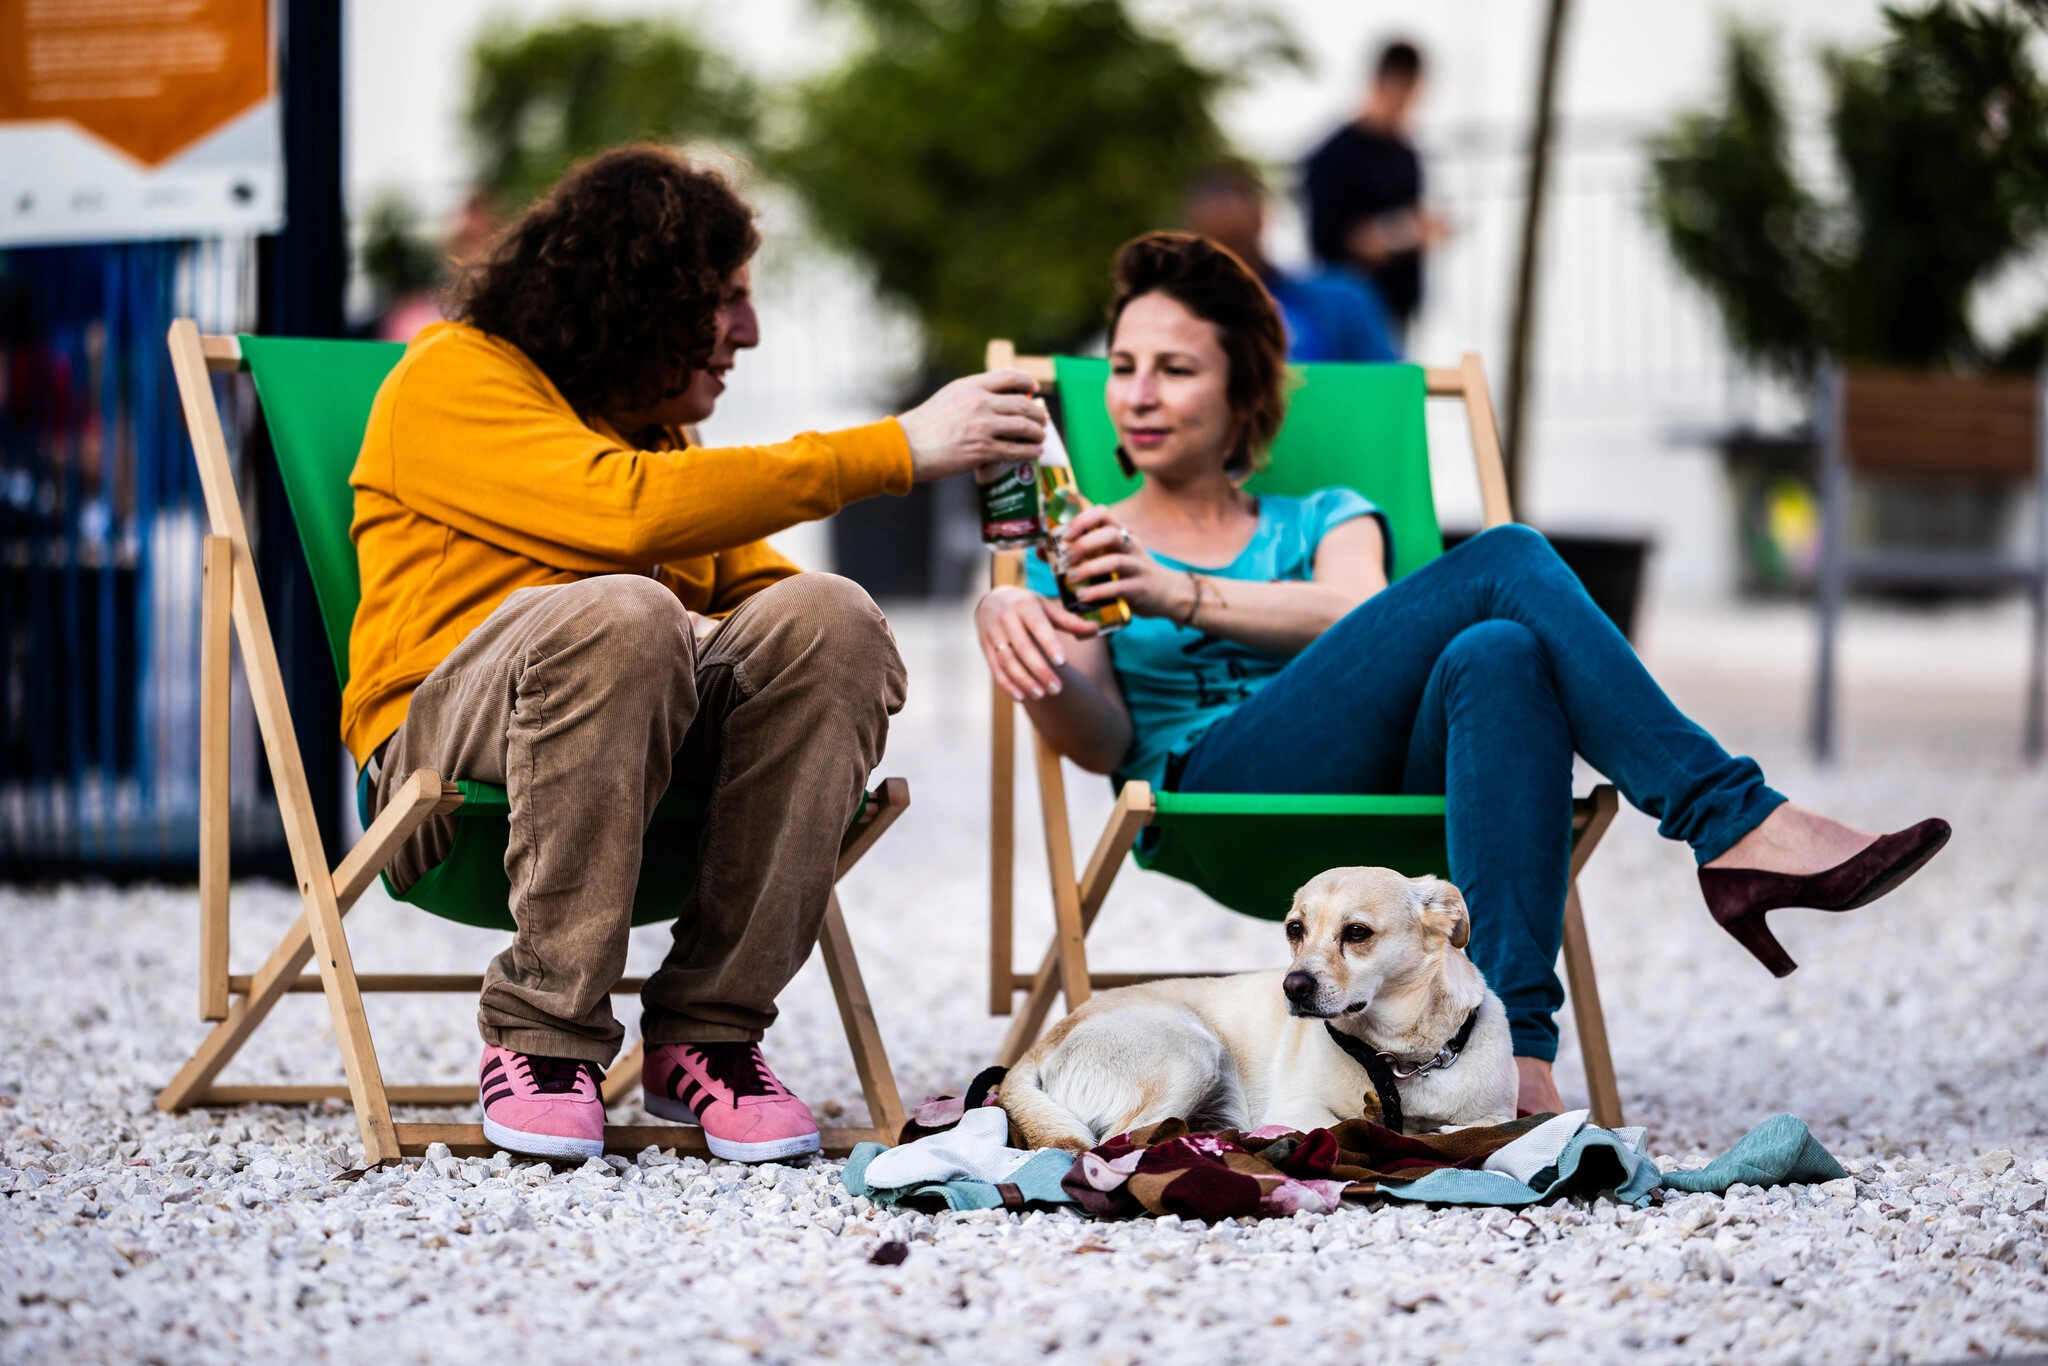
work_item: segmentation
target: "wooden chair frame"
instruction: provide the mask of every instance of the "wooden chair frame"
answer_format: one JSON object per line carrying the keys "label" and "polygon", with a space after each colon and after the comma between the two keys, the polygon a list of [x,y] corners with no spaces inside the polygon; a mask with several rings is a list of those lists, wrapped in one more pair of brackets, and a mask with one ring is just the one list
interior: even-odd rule
{"label": "wooden chair frame", "polygon": [[[212,534],[204,539],[202,582],[200,849],[200,1018],[217,1023],[156,1100],[161,1111],[250,1103],[295,1104],[345,1096],[353,1102],[368,1165],[389,1164],[439,1141],[458,1154],[487,1155],[494,1151],[478,1124],[393,1123],[391,1105],[462,1106],[476,1103],[476,1085],[387,1086],[362,1004],[364,992],[479,992],[482,978],[474,974],[358,974],[341,920],[409,836],[428,817],[456,810],[464,800],[457,786],[431,770],[415,770],[341,862],[329,872],[209,375],[245,368],[234,336],[202,336],[191,319],[179,319],[170,328],[169,345],[183,409],[194,447]],[[304,910],[256,974],[229,975],[229,722],[231,625],[241,653]],[[825,1128],[825,1152],[841,1156],[862,1140],[893,1144],[906,1118],[835,890],[829,902],[819,941],[869,1110],[871,1128]],[[327,1001],[347,1081],[305,1085],[217,1085],[214,1081],[286,993],[317,992]],[[910,804],[906,780],[885,779],[842,844],[834,879],[842,878]],[[701,1127],[659,1123],[606,1127],[607,1150],[631,1154],[651,1145],[708,1154]],[[607,1106],[621,1102],[638,1085],[642,1054],[638,1044],[611,1067],[601,1088]],[[636,994],[646,979],[628,978],[614,992]]]}
{"label": "wooden chair frame", "polygon": [[[1211,973],[1094,973],[1088,968],[1086,938],[1125,858],[1157,811],[1151,787],[1143,782],[1126,783],[1082,873],[1077,879],[1061,755],[1033,728],[1035,766],[1056,925],[1055,935],[1035,972],[1018,972],[1013,965],[1017,705],[999,685],[992,684],[990,1014],[1015,1016],[998,1055],[1002,1065],[1013,1065],[1039,1036],[1057,991],[1071,1012],[1094,991],[1167,977],[1216,975]],[[1619,808],[1615,787],[1603,783],[1575,803],[1563,930],[1563,956],[1594,1122],[1619,1127],[1624,1117],[1576,882]],[[1466,354],[1458,367],[1425,369],[1426,395],[1462,400],[1471,430],[1485,528],[1513,521],[1497,428],[1482,363],[1476,354]],[[1051,357],[1019,356],[1011,343],[999,339],[988,344],[987,368],[1020,368],[1043,385],[1056,381]],[[1024,584],[1024,551],[997,552],[991,578],[996,587]],[[1014,1002],[1017,992],[1027,997],[1020,1010]]]}

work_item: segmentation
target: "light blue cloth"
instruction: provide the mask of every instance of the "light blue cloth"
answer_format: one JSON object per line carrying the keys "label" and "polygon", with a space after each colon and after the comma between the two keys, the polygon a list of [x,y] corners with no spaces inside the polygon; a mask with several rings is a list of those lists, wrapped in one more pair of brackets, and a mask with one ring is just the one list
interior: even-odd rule
{"label": "light blue cloth", "polygon": [[1535,1173],[1526,1184],[1501,1171],[1443,1168],[1434,1170],[1407,1184],[1381,1182],[1378,1193],[1396,1199],[1421,1203],[1516,1207],[1549,1202],[1571,1195],[1589,1196],[1610,1192],[1616,1201],[1644,1207],[1659,1184],[1659,1172],[1654,1163],[1611,1131],[1587,1125],[1565,1144],[1554,1167]]}
{"label": "light blue cloth", "polygon": [[[1113,665],[1134,725],[1134,742],[1117,771],[1118,780],[1141,780],[1161,788],[1170,755],[1187,752],[1208,728],[1277,676],[1290,660],[1184,627],[1168,619],[1139,617],[1109,638]],[[1319,542],[1335,527],[1362,516],[1380,516],[1390,574],[1393,550],[1384,517],[1375,506],[1350,488],[1332,487],[1302,497],[1260,495],[1259,524],[1251,539],[1233,561],[1220,568],[1188,564],[1155,552],[1153,558],[1172,571],[1194,571],[1207,577],[1263,582],[1312,580]],[[1027,556],[1027,585],[1042,597],[1058,597],[1052,569],[1035,555]]]}
{"label": "light blue cloth", "polygon": [[[841,1183],[851,1194],[865,1196],[882,1204],[935,1208],[939,1202],[956,1211],[1001,1208],[1005,1202],[996,1184],[967,1178],[894,1189],[877,1189],[866,1182],[868,1164],[888,1149],[879,1143],[866,1142],[856,1145],[840,1175]],[[1075,1157],[1060,1148],[1039,1150],[1012,1174],[1009,1182],[1028,1203],[1072,1205],[1074,1201],[1060,1185]]]}
{"label": "light blue cloth", "polygon": [[1702,1169],[1664,1173],[1662,1180],[1664,1188],[1693,1192],[1724,1192],[1733,1184],[1742,1183],[1762,1187],[1784,1184],[1817,1183],[1841,1179],[1849,1175],[1812,1134],[1804,1122],[1789,1114],[1778,1114],[1758,1125],[1729,1151]]}
{"label": "light blue cloth", "polygon": [[1554,1167],[1534,1174],[1526,1184],[1500,1171],[1440,1168],[1406,1184],[1382,1183],[1378,1193],[1396,1199],[1420,1203],[1517,1207],[1570,1197],[1606,1194],[1618,1202],[1643,1207],[1658,1188],[1721,1193],[1737,1182],[1760,1186],[1823,1182],[1847,1175],[1799,1118],[1781,1113],[1764,1121],[1703,1170],[1661,1173],[1649,1158],[1617,1133],[1588,1125],[1565,1144]]}

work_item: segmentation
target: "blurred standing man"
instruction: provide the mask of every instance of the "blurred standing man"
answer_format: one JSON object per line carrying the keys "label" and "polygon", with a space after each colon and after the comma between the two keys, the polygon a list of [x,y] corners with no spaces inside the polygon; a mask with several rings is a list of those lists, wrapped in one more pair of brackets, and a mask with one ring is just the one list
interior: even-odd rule
{"label": "blurred standing man", "polygon": [[1185,199],[1184,216],[1190,230],[1231,251],[1257,276],[1280,307],[1288,336],[1288,358],[1295,361],[1379,362],[1400,360],[1401,354],[1387,310],[1372,284],[1345,269],[1326,268],[1311,275],[1294,275],[1281,270],[1263,255],[1264,186],[1249,168],[1233,163],[1212,168],[1197,179]]}
{"label": "blurred standing man", "polygon": [[1420,51],[1407,41],[1395,41],[1382,50],[1361,111],[1354,120],[1341,126],[1310,155],[1304,166],[1303,186],[1309,212],[1312,251],[1324,262],[1353,269],[1372,281],[1404,332],[1420,306],[1422,290],[1422,255],[1446,235],[1443,221],[1423,205],[1422,164],[1409,136],[1410,119],[1422,87],[1423,71]]}

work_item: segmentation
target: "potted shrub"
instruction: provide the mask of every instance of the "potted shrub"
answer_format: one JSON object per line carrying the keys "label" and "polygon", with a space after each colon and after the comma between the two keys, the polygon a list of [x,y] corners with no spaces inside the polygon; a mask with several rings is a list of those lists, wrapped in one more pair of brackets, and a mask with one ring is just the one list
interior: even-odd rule
{"label": "potted shrub", "polygon": [[[1848,394],[1909,392],[1921,425],[1961,431],[1984,402],[1988,374],[2038,370],[2047,317],[1998,340],[1982,337],[1971,319],[1971,295],[1991,274],[2040,243],[2048,222],[2048,92],[2028,50],[2043,7],[1940,2],[1920,8],[1886,10],[1887,39],[1872,52],[1823,58],[1831,103],[1828,130],[1842,190],[1831,198],[1808,189],[1790,163],[1787,122],[1770,40],[1755,30],[1730,30],[1717,107],[1683,115],[1653,145],[1652,212],[1677,262],[1715,301],[1737,354],[1794,384],[1810,385],[1823,361],[1840,361],[1851,375]],[[1722,443],[1735,491],[1745,588],[1800,587],[1810,578],[1819,525],[1815,459],[1808,434],[1733,432]],[[1879,545],[1983,550],[1999,542],[2012,502],[1989,485],[1971,486],[1967,466],[1938,481],[1879,474],[1865,481],[1850,520]],[[1915,371],[1904,391],[1876,371]],[[1851,410],[1851,428],[1872,423]]]}

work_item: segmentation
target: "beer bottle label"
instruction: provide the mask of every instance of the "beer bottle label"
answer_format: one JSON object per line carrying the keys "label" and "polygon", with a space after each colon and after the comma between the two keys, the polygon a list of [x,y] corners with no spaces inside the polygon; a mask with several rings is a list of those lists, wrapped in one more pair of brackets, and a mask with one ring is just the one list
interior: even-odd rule
{"label": "beer bottle label", "polygon": [[977,488],[980,504],[983,541],[1004,548],[1032,544],[1044,531],[1036,461],[1019,462],[985,467],[977,473]]}

